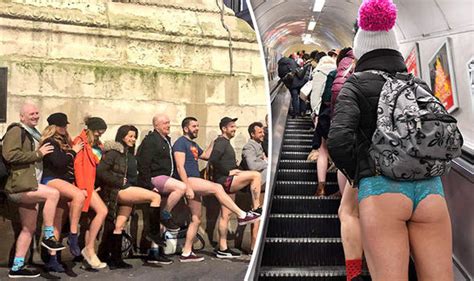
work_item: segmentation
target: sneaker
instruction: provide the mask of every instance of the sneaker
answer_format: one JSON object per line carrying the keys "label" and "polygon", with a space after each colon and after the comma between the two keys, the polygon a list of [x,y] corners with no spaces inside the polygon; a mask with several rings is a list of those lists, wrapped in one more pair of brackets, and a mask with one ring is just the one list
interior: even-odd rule
{"label": "sneaker", "polygon": [[238,225],[245,225],[251,223],[252,223],[259,220],[261,215],[253,211],[248,211],[250,212],[247,212],[245,217],[243,218],[238,218]]}
{"label": "sneaker", "polygon": [[149,253],[146,259],[147,264],[148,263],[155,264],[159,264],[168,265],[173,263],[173,260],[170,259],[160,254],[156,251],[149,251]]}
{"label": "sneaker", "polygon": [[229,249],[224,250],[220,250],[220,249],[216,251],[216,256],[217,258],[228,259],[237,258],[241,257],[241,254],[233,251],[228,248]]}
{"label": "sneaker", "polygon": [[180,262],[199,262],[204,261],[204,257],[203,256],[199,256],[197,255],[193,252],[192,252],[187,256],[180,255]]}
{"label": "sneaker", "polygon": [[168,231],[173,232],[177,232],[181,229],[180,228],[172,219],[173,218],[170,218],[166,219],[161,219],[160,222]]}
{"label": "sneaker", "polygon": [[69,249],[71,253],[74,257],[76,257],[81,255],[81,250],[78,243],[78,236],[79,235],[70,233],[68,236],[68,239],[67,244],[69,245]]}
{"label": "sneaker", "polygon": [[47,239],[43,238],[40,244],[49,250],[54,251],[60,251],[64,249],[65,249],[65,247],[62,243],[58,242],[54,236],[51,237]]}
{"label": "sneaker", "polygon": [[10,270],[8,276],[11,278],[35,278],[40,276],[40,272],[38,270],[34,269],[29,269],[24,266],[23,266],[18,270],[16,271]]}

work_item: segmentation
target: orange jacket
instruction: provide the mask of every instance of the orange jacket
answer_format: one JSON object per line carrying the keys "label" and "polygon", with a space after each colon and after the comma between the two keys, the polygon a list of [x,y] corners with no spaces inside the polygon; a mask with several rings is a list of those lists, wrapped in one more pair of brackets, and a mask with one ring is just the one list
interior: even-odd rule
{"label": "orange jacket", "polygon": [[95,186],[96,171],[96,167],[99,163],[100,160],[93,153],[92,148],[87,139],[86,130],[83,130],[79,136],[74,139],[74,144],[78,143],[82,141],[84,145],[83,149],[77,153],[74,163],[74,170],[75,174],[76,186],[81,189],[87,191],[87,197],[84,203],[83,212],[87,212],[89,208],[90,202]]}

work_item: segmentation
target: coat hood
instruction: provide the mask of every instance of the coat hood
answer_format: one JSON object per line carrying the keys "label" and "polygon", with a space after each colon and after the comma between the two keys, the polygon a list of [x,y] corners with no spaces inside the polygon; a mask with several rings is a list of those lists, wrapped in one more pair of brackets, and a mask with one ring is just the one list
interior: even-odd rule
{"label": "coat hood", "polygon": [[336,69],[336,61],[332,58],[329,56],[324,56],[319,62],[317,65],[316,70],[317,71],[321,71],[325,73],[326,75],[331,71],[335,69]]}
{"label": "coat hood", "polygon": [[118,142],[112,141],[106,141],[104,144],[104,151],[106,152],[112,150],[118,151],[119,153],[123,154],[125,151],[124,145]]}

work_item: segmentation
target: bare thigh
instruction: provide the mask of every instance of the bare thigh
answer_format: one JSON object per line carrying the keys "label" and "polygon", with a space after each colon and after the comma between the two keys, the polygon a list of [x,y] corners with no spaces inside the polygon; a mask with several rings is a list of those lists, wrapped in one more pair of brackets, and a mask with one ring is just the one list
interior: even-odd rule
{"label": "bare thigh", "polygon": [[164,194],[168,194],[176,190],[185,190],[186,186],[183,182],[180,181],[173,178],[169,178],[166,182],[163,188],[163,192]]}
{"label": "bare thigh", "polygon": [[118,203],[121,204],[131,205],[144,203],[151,202],[152,200],[155,196],[159,196],[159,194],[144,188],[133,186],[131,186],[127,188],[118,192]]}
{"label": "bare thigh", "polygon": [[47,198],[57,193],[56,189],[53,188],[39,183],[37,191],[31,191],[23,193],[21,199],[21,203],[26,204],[34,204],[46,201]]}
{"label": "bare thigh", "polygon": [[260,173],[255,171],[241,171],[239,174],[234,176],[232,183],[230,188],[231,192],[235,192],[247,186],[252,182],[253,178],[257,176],[257,175],[260,176]]}
{"label": "bare thigh", "polygon": [[415,261],[418,278],[420,281],[437,280],[444,281],[453,280],[452,259],[452,236],[450,219],[445,199],[439,195],[432,194],[428,196],[420,202],[408,224],[411,248]]}
{"label": "bare thigh", "polygon": [[68,199],[68,201],[72,200],[76,194],[81,193],[79,194],[85,195],[85,193],[78,188],[72,184],[60,179],[53,179],[55,180],[51,180],[48,182],[48,186],[56,189],[60,192],[60,196]]}
{"label": "bare thigh", "polygon": [[412,200],[401,194],[385,193],[380,195],[372,196],[363,199],[360,203],[359,210],[363,244],[364,251],[373,281],[388,280],[407,280],[408,276],[409,246],[409,242],[408,231],[406,223],[410,218],[412,213]]}
{"label": "bare thigh", "polygon": [[194,192],[200,195],[207,195],[216,193],[220,188],[223,192],[223,187],[219,184],[199,178],[193,177],[189,177],[188,180],[191,185]]}

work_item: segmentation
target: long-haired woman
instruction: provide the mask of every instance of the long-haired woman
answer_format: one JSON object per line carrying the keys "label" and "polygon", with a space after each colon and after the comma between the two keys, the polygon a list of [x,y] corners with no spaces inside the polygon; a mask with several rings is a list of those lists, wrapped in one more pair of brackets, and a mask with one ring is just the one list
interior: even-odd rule
{"label": "long-haired woman", "polygon": [[[54,113],[47,118],[48,125],[43,132],[40,145],[48,143],[53,146],[53,152],[43,157],[43,172],[41,184],[47,185],[58,190],[60,194],[60,201],[58,204],[54,220],[55,234],[56,238],[60,240],[61,229],[66,217],[64,214],[68,212],[69,216],[70,226],[68,238],[68,242],[72,256],[81,256],[81,251],[78,242],[78,226],[85,197],[85,193],[75,186],[73,184],[75,180],[74,173],[74,159],[76,155],[83,147],[83,142],[78,142],[74,146],[67,130],[68,121],[67,116],[63,113]],[[65,272],[60,260],[56,255],[56,251],[52,251],[46,266],[47,270],[59,272]]]}
{"label": "long-haired woman", "polygon": [[105,133],[107,126],[104,120],[99,117],[85,117],[85,123],[86,127],[74,141],[74,144],[83,143],[83,149],[77,153],[74,163],[74,168],[76,179],[76,184],[81,190],[85,190],[87,194],[86,200],[84,201],[83,212],[88,212],[90,207],[94,210],[96,214],[89,224],[89,228],[85,237],[85,247],[81,252],[86,261],[92,268],[97,269],[105,268],[106,264],[100,261],[95,252],[95,241],[107,214],[107,207],[98,194],[95,189],[96,168],[102,158],[103,150],[103,146],[100,140],[100,136]]}
{"label": "long-haired woman", "polygon": [[[144,203],[148,203],[151,209],[151,213],[156,215],[150,216],[150,230],[146,237],[158,245],[164,243],[160,236],[160,208],[161,198],[159,194],[144,188],[137,186],[137,161],[135,157],[135,145],[138,134],[138,129],[131,125],[123,125],[118,130],[114,142],[105,142],[104,148],[105,154],[97,169],[97,177],[101,184],[102,189],[101,194],[108,205],[109,211],[102,241],[99,252],[101,258],[106,258],[110,269],[125,268],[133,267],[123,261],[121,255],[122,231],[132,211],[133,205]],[[171,263],[171,260],[162,258],[158,261],[163,264]]]}

